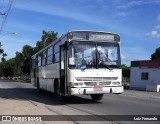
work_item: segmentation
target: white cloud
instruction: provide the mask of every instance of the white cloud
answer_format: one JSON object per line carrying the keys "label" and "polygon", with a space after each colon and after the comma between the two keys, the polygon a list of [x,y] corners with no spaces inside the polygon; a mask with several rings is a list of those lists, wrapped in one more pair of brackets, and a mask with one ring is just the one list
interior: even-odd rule
{"label": "white cloud", "polygon": [[127,1],[123,0],[125,1],[119,0],[117,0],[115,3],[117,4],[116,8],[119,9],[126,9],[138,6],[145,5],[155,4],[159,4],[160,2],[159,0],[151,0],[153,1],[149,0],[130,0],[132,1],[126,0]]}
{"label": "white cloud", "polygon": [[146,37],[147,36],[155,38],[160,38],[160,32],[156,30],[151,31],[150,33],[146,33]]}
{"label": "white cloud", "polygon": [[154,38],[160,38],[160,23],[159,25],[160,19],[160,15],[158,15],[157,17],[157,21],[158,19],[159,21],[157,25],[153,27],[152,31],[145,34],[146,36]]}
{"label": "white cloud", "polygon": [[[29,2],[28,2],[22,1],[24,2],[19,2],[15,7],[15,8],[19,8],[19,9],[31,11],[35,12],[49,15],[54,16],[62,17],[80,21],[94,24],[98,25],[103,24],[101,20],[102,19],[99,19],[85,13],[80,13],[82,12],[77,11],[77,9],[73,7],[71,9],[68,7],[65,8],[61,6],[57,6],[53,4],[51,5],[47,5],[47,7],[44,7],[45,3],[43,4],[44,3],[40,4],[37,4],[37,2],[33,1],[31,6]],[[105,26],[104,24],[103,26]]]}
{"label": "white cloud", "polygon": [[123,17],[127,17],[129,14],[126,12],[119,12],[118,11],[117,16]]}
{"label": "white cloud", "polygon": [[137,6],[144,4],[144,2],[140,0],[136,0],[134,1],[135,0],[131,1],[121,1],[121,0],[117,2],[117,4],[116,8],[120,10],[123,9],[127,9]]}
{"label": "white cloud", "polygon": [[128,46],[120,48],[122,49],[121,57],[122,61],[122,64],[130,65],[131,61],[140,60],[146,60],[150,59],[150,51],[145,48],[138,46]]}
{"label": "white cloud", "polygon": [[134,1],[132,1],[128,3],[128,6],[135,6],[143,4],[143,1],[141,0],[136,1],[138,0]]}
{"label": "white cloud", "polygon": [[153,36],[157,36],[158,35],[158,31],[152,31],[151,34]]}
{"label": "white cloud", "polygon": [[160,24],[159,24],[155,26],[154,29],[159,30],[160,30]]}
{"label": "white cloud", "polygon": [[[91,6],[89,9],[82,6],[73,6],[72,4],[62,5],[58,4],[53,2],[49,4],[46,4],[46,1],[41,1],[41,4],[37,3],[37,1],[32,1],[32,4],[29,4],[31,3],[24,0],[23,1],[19,1],[15,6],[15,8],[22,10],[30,11],[36,13],[34,12],[38,13],[51,16],[55,16],[60,17],[65,19],[69,19],[82,22],[85,23],[91,24],[105,28],[109,30],[114,30],[121,29],[121,32],[125,32],[126,29],[120,25],[117,24],[116,20],[114,20],[110,19],[108,15],[107,16],[107,12],[106,8],[103,10],[97,6],[95,7],[98,7],[96,11]],[[121,13],[121,15],[125,16],[126,15],[125,13]],[[44,6],[45,4],[45,8]],[[108,12],[109,14],[109,11]],[[77,24],[78,26],[78,23]]]}

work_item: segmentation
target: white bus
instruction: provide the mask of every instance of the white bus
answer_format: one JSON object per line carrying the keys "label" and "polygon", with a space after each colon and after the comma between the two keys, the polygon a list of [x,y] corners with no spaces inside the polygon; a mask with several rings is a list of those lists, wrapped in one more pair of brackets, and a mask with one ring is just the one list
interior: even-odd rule
{"label": "white bus", "polygon": [[31,81],[35,87],[39,90],[43,89],[49,91],[54,92],[56,96],[68,96],[81,94],[86,95],[90,95],[93,100],[97,101],[103,99],[103,94],[112,93],[118,94],[123,92],[122,79],[121,61],[120,56],[120,36],[116,34],[104,32],[96,31],[70,31],[58,39],[54,41],[49,45],[34,55],[32,57]]}

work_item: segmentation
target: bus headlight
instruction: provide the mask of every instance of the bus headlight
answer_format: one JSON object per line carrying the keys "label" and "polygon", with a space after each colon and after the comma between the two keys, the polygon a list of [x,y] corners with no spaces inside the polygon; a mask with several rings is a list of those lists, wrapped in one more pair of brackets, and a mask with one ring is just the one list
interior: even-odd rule
{"label": "bus headlight", "polygon": [[83,84],[83,82],[78,82],[74,83],[74,86],[82,86]]}
{"label": "bus headlight", "polygon": [[112,82],[112,85],[120,85],[120,82]]}

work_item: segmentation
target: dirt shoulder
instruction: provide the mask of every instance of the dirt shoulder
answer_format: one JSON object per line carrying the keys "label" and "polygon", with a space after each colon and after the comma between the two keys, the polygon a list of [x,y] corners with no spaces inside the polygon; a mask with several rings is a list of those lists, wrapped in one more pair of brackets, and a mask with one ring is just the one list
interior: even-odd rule
{"label": "dirt shoulder", "polygon": [[[26,94],[20,94],[23,93],[23,88],[16,88],[21,86],[25,87],[29,86],[28,85],[11,82],[3,81],[4,80],[0,81],[0,112],[1,118],[0,120],[2,120],[2,116],[9,115],[17,115],[21,116],[22,115],[26,116],[33,115],[37,116],[40,115],[56,115],[58,114],[53,111],[48,110],[44,103],[39,102],[37,101],[33,101],[29,99],[26,98],[28,97],[24,95]],[[35,122],[37,121],[24,122],[18,121],[14,122],[2,121],[0,123],[3,124],[22,124],[42,124],[72,124],[75,122],[69,121],[52,121],[54,122],[48,121],[43,121]],[[21,89],[21,92],[19,92],[17,91]],[[31,93],[30,95],[35,95]]]}

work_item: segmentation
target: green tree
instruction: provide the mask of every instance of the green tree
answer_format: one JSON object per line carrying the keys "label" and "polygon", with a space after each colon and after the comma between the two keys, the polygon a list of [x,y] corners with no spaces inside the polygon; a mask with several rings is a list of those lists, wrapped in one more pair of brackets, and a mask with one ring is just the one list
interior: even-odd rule
{"label": "green tree", "polygon": [[16,52],[16,55],[14,59],[15,59],[15,66],[14,70],[15,68],[14,72],[14,76],[18,76],[23,75],[22,66],[23,58],[23,54],[20,52]]}
{"label": "green tree", "polygon": [[23,57],[22,62],[22,69],[24,74],[29,75],[30,75],[31,60],[31,58],[34,53],[34,48],[32,46],[26,45],[24,47],[23,45],[22,53]]}
{"label": "green tree", "polygon": [[58,33],[53,31],[47,31],[43,30],[42,32],[42,36],[40,41],[37,41],[36,46],[34,49],[34,51],[35,53],[39,51],[48,45],[52,42],[57,39]]}
{"label": "green tree", "polygon": [[4,58],[8,55],[5,53],[4,52],[4,51],[1,47],[2,46],[0,41],[0,56],[1,54],[2,56],[1,60],[2,62],[7,60]]}
{"label": "green tree", "polygon": [[151,60],[160,60],[160,47],[158,48],[157,48],[153,54],[151,56]]}
{"label": "green tree", "polygon": [[124,77],[128,77],[129,79],[130,75],[130,67],[126,66],[127,65],[122,65],[122,76]]}
{"label": "green tree", "polygon": [[11,59],[10,60],[1,62],[0,65],[0,75],[3,76],[8,77],[8,76],[12,77],[14,74],[14,66],[13,61],[15,60]]}
{"label": "green tree", "polygon": [[22,53],[24,57],[31,57],[34,53],[34,48],[32,46],[28,45],[24,45],[22,49]]}
{"label": "green tree", "polygon": [[52,42],[57,39],[57,37],[58,33],[53,31],[47,31],[43,30],[42,32],[42,36],[41,39],[44,45],[44,47],[48,45]]}
{"label": "green tree", "polygon": [[33,47],[29,45],[24,45],[21,52],[16,52],[16,56],[14,58],[7,60],[4,58],[8,55],[5,53],[4,54],[4,50],[0,48],[0,55],[2,56],[0,66],[0,75],[3,76],[17,76],[26,75],[30,75],[31,58],[33,54],[44,48],[46,46],[52,42],[57,39],[57,37],[58,33],[53,31],[44,31],[43,29],[42,34],[42,36],[40,41],[37,41],[36,46],[37,47]]}
{"label": "green tree", "polygon": [[2,62],[6,61],[6,60],[3,56],[1,59]]}
{"label": "green tree", "polygon": [[44,48],[44,46],[42,42],[43,41],[37,41],[36,43],[36,47],[34,49],[34,53],[38,52],[39,51]]}
{"label": "green tree", "polygon": [[4,50],[2,49],[0,49],[0,54],[3,54],[4,52]]}
{"label": "green tree", "polygon": [[1,60],[2,62],[7,60],[4,58],[8,55],[6,53],[2,53],[2,57]]}

